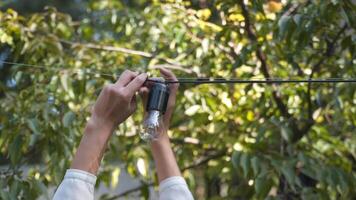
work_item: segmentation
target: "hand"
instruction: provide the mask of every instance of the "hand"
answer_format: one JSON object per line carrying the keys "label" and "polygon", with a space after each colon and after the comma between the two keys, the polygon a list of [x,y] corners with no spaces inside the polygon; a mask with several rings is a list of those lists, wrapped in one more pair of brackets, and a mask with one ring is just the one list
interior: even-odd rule
{"label": "hand", "polygon": [[[167,178],[175,176],[181,176],[181,174],[171,147],[168,135],[165,134],[170,124],[170,120],[172,116],[174,109],[176,98],[176,96],[179,84],[169,84],[170,93],[167,105],[166,111],[163,117],[163,127],[160,127],[158,139],[154,140],[150,143],[152,151],[153,157],[155,161],[157,171],[158,179],[160,183]],[[167,80],[177,81],[177,79],[173,73],[167,69],[161,68],[160,71],[162,76]],[[147,101],[149,89],[149,84],[148,87],[144,87],[140,89],[141,96],[143,97],[144,107]]]}
{"label": "hand", "polygon": [[[159,133],[165,133],[168,129],[170,124],[170,120],[174,111],[175,102],[176,100],[176,96],[179,85],[178,83],[173,83],[175,84],[170,84],[169,87],[170,93],[165,114],[163,116],[163,127],[160,127]],[[163,77],[167,80],[173,81],[177,81],[177,79],[173,73],[171,71],[164,68],[160,68],[160,72]],[[143,100],[144,105],[144,111],[146,107],[146,101],[147,103],[149,89],[150,85],[148,84],[146,88],[146,86],[141,88],[140,91],[141,96]],[[145,116],[147,114],[145,110]]]}
{"label": "hand", "polygon": [[138,73],[127,70],[126,69],[115,84],[110,84],[104,87],[99,96],[92,110],[92,116],[85,129],[82,139],[72,163],[71,168],[83,170],[95,174],[97,172],[109,139],[112,132],[115,127],[129,117],[136,109],[136,100],[135,93],[142,87],[147,77],[146,73],[138,75]]}
{"label": "hand", "polygon": [[95,124],[96,126],[104,128],[112,129],[125,120],[136,110],[136,93],[143,85],[147,77],[147,74],[143,73],[139,75],[137,72],[133,72],[126,69],[115,84],[109,84],[104,87],[99,96],[93,108],[92,113],[91,122]]}

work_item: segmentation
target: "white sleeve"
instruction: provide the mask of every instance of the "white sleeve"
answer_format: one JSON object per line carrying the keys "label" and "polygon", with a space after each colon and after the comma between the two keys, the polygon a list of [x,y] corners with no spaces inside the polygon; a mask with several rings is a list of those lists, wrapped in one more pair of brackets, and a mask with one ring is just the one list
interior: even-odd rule
{"label": "white sleeve", "polygon": [[162,181],[159,186],[159,199],[162,200],[192,200],[194,199],[183,177],[177,176],[173,176],[175,177],[170,177]]}
{"label": "white sleeve", "polygon": [[58,188],[54,195],[53,200],[92,200],[94,199],[94,187],[96,180],[96,176],[87,172],[81,170],[73,169],[68,169],[62,182]]}

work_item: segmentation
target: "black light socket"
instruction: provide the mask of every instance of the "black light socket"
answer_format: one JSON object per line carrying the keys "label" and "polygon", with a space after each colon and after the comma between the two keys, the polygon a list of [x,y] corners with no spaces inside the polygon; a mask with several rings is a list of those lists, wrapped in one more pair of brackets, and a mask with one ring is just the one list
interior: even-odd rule
{"label": "black light socket", "polygon": [[146,107],[146,111],[155,110],[159,111],[163,114],[165,113],[167,106],[169,95],[169,90],[168,86],[164,83],[160,83],[156,82],[158,83],[154,83],[150,89],[148,97],[148,99]]}

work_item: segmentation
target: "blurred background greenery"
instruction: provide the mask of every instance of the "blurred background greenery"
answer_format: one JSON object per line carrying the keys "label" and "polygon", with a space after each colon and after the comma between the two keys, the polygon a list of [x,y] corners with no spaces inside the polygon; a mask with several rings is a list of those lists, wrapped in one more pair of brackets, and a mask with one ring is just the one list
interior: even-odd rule
{"label": "blurred background greenery", "polygon": [[[24,63],[44,66],[40,68],[0,62],[0,199],[34,199],[49,196],[47,188],[58,185],[70,163],[81,136],[90,108],[104,84],[114,81],[116,75],[125,69],[145,71],[157,76],[156,68],[162,66],[172,69],[179,77],[282,78],[356,78],[355,35],[356,16],[355,0],[284,0],[280,1],[216,0],[179,0],[175,1],[139,0],[103,0],[99,1],[69,0],[44,1],[6,0],[0,2],[0,61]],[[254,84],[219,85],[181,85],[171,128],[169,132],[180,167],[196,199],[356,199],[356,84],[331,84],[300,84],[276,85]],[[146,200],[150,195],[149,187],[157,184],[151,155],[148,146],[137,136],[142,117],[140,109],[135,115],[117,128],[99,174],[98,182],[114,188],[119,182],[120,166],[133,176],[140,180],[142,185],[134,189]],[[130,191],[124,194],[103,194],[100,199],[116,199],[121,196],[130,197]]]}

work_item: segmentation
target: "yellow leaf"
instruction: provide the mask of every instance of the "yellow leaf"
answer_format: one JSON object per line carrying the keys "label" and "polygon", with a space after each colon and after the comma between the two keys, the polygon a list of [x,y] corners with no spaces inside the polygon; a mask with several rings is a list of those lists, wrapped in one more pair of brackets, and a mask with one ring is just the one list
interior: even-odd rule
{"label": "yellow leaf", "polygon": [[322,123],[324,121],[324,117],[323,116],[319,116],[315,121],[318,123]]}
{"label": "yellow leaf", "polygon": [[213,23],[211,23],[201,20],[197,20],[198,23],[201,28],[205,31],[210,31],[219,32],[223,30],[223,28]]}
{"label": "yellow leaf", "polygon": [[6,34],[3,30],[0,29],[0,43],[8,43],[6,44],[12,45],[13,43],[13,39],[10,35]]}
{"label": "yellow leaf", "polygon": [[211,11],[208,9],[202,9],[197,11],[197,15],[200,19],[204,20],[208,20],[211,15]]}
{"label": "yellow leaf", "polygon": [[271,12],[276,13],[274,12],[279,12],[282,8],[282,4],[279,2],[273,1],[269,1],[268,4],[268,10]]}
{"label": "yellow leaf", "polygon": [[312,116],[315,121],[320,115],[322,110],[322,108],[320,108],[315,111],[314,112]]}
{"label": "yellow leaf", "polygon": [[244,21],[244,16],[241,14],[231,14],[228,18],[232,21],[234,21],[239,22]]}
{"label": "yellow leaf", "polygon": [[117,186],[119,180],[120,172],[120,168],[118,167],[116,168],[112,171],[111,178],[112,176],[111,183],[111,187],[114,188]]}
{"label": "yellow leaf", "polygon": [[222,100],[222,103],[226,105],[228,108],[232,108],[232,104],[231,100],[228,96],[228,93],[227,92],[223,92],[221,96]]}
{"label": "yellow leaf", "polygon": [[190,107],[185,111],[185,113],[186,115],[191,116],[193,115],[201,108],[200,105],[194,105]]}
{"label": "yellow leaf", "polygon": [[143,158],[139,158],[137,162],[137,168],[139,172],[142,176],[147,176],[146,164],[144,159]]}
{"label": "yellow leaf", "polygon": [[247,120],[252,121],[254,120],[254,113],[252,111],[248,111],[247,114]]}
{"label": "yellow leaf", "polygon": [[238,142],[233,145],[233,149],[236,151],[242,151],[243,150],[243,146],[239,143]]}

